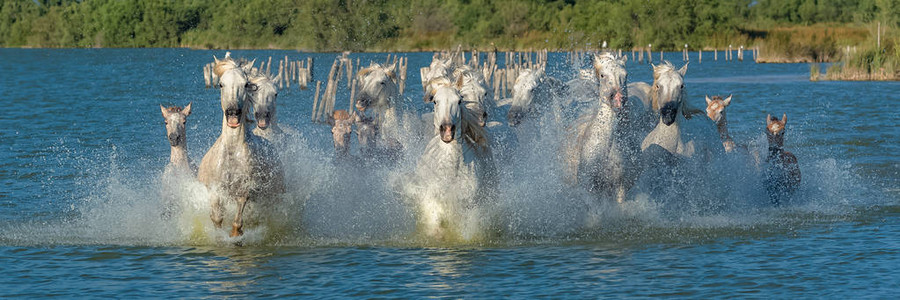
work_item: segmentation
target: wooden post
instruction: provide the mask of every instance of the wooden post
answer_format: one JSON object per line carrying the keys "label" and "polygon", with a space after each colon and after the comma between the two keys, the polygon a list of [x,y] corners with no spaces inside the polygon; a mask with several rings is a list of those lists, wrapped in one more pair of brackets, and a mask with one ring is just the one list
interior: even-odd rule
{"label": "wooden post", "polygon": [[203,73],[205,85],[206,88],[209,88],[211,85],[210,75],[210,71],[208,65],[204,65],[203,68]]}
{"label": "wooden post", "polygon": [[308,75],[307,73],[308,79],[308,80],[312,80],[312,79],[314,75],[313,70],[314,70],[313,65],[313,60],[311,56],[307,58],[307,62],[306,66],[308,70]]}
{"label": "wooden post", "polygon": [[313,122],[317,121],[317,107],[319,100],[320,93],[321,81],[317,81],[316,84],[313,107],[311,115],[313,116],[311,118]]}
{"label": "wooden post", "polygon": [[357,88],[357,80],[353,78],[351,85],[351,91],[350,95],[348,113],[352,113],[354,111],[355,101],[355,95]]}
{"label": "wooden post", "polygon": [[698,63],[701,63],[702,65],[702,47],[698,52]]}

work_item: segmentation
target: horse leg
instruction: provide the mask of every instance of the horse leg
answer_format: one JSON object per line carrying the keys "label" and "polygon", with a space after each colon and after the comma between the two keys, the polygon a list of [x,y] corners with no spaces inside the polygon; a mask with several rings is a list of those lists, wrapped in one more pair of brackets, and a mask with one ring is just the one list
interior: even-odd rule
{"label": "horse leg", "polygon": [[210,217],[213,223],[216,228],[221,228],[223,220],[223,209],[220,205],[220,200],[217,194],[213,193],[210,197],[211,210],[210,211]]}
{"label": "horse leg", "polygon": [[626,190],[625,185],[621,184],[618,184],[616,188],[616,197],[617,203],[621,204],[624,202],[626,194]]}
{"label": "horse leg", "polygon": [[242,214],[247,201],[247,197],[240,197],[236,200],[238,201],[237,212],[233,223],[233,227],[232,231],[230,235],[231,237],[235,237],[243,235],[242,226]]}

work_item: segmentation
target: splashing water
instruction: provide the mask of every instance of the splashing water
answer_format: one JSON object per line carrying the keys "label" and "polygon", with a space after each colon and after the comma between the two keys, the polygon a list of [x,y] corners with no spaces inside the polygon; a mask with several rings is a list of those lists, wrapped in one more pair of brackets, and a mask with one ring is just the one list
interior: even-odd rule
{"label": "splashing water", "polygon": [[[95,147],[96,152],[55,153],[63,161],[57,167],[73,166],[81,175],[46,184],[52,186],[71,182],[87,193],[55,194],[53,200],[70,205],[56,216],[37,221],[0,223],[0,242],[14,244],[223,245],[292,245],[377,244],[406,246],[499,245],[538,242],[648,240],[690,239],[784,228],[820,220],[841,219],[861,208],[892,203],[890,198],[852,171],[855,163],[836,156],[799,148],[804,182],[783,206],[770,206],[759,169],[742,155],[720,155],[708,162],[688,161],[673,169],[655,169],[646,171],[621,205],[565,183],[559,147],[566,137],[566,126],[573,118],[561,110],[541,115],[514,128],[501,126],[488,130],[494,139],[494,152],[500,171],[499,185],[478,187],[490,190],[492,197],[467,206],[445,206],[446,197],[473,198],[475,186],[456,181],[453,189],[420,183],[415,168],[432,133],[418,115],[431,109],[427,106],[405,111],[399,119],[403,152],[395,162],[375,162],[360,158],[347,162],[335,162],[327,135],[309,123],[299,126],[303,135],[288,140],[282,154],[288,191],[278,199],[264,199],[249,206],[245,236],[236,240],[211,225],[206,188],[190,177],[161,179],[161,160],[135,160],[146,153],[130,153],[113,146]],[[450,238],[435,240],[421,230],[424,211],[455,210]],[[217,116],[209,110],[188,128],[190,139],[207,140],[215,131],[201,129]],[[551,76],[575,76],[578,72],[570,65],[551,66]],[[751,151],[765,152],[765,140],[760,133],[751,134]],[[790,137],[804,146],[804,131],[815,130],[801,123]],[[741,111],[729,113],[734,122],[758,122],[756,118],[740,120]],[[760,126],[751,125],[736,129],[738,136]],[[191,152],[192,157],[201,156],[206,141]],[[420,98],[414,91],[404,100],[409,104]],[[77,146],[64,139],[58,149]],[[639,71],[628,80],[647,74]],[[234,212],[233,202],[225,211]]]}

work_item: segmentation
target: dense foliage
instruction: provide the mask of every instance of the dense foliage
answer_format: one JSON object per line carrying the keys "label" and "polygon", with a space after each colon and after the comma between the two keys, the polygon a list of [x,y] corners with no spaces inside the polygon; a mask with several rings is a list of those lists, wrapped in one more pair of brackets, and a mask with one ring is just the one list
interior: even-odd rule
{"label": "dense foliage", "polygon": [[899,23],[900,0],[641,0],[578,1],[570,0],[215,0],[4,0],[0,9],[0,45],[7,47],[175,47],[182,46],[212,48],[290,48],[314,50],[406,50],[448,48],[461,44],[465,46],[511,48],[542,48],[559,49],[596,46],[603,41],[616,48],[627,48],[653,44],[654,49],[680,49],[686,43],[695,47],[719,47],[757,37],[748,28],[787,25],[804,25],[825,22],[866,24],[877,20],[895,28]]}

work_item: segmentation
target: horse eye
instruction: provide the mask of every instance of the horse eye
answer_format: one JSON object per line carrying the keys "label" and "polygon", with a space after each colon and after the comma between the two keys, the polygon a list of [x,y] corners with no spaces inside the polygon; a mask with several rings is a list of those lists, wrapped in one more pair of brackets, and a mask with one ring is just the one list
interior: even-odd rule
{"label": "horse eye", "polygon": [[600,75],[601,78],[605,78],[605,75],[603,74]]}
{"label": "horse eye", "polygon": [[182,124],[185,124],[186,122],[186,120],[184,120],[183,119]]}

